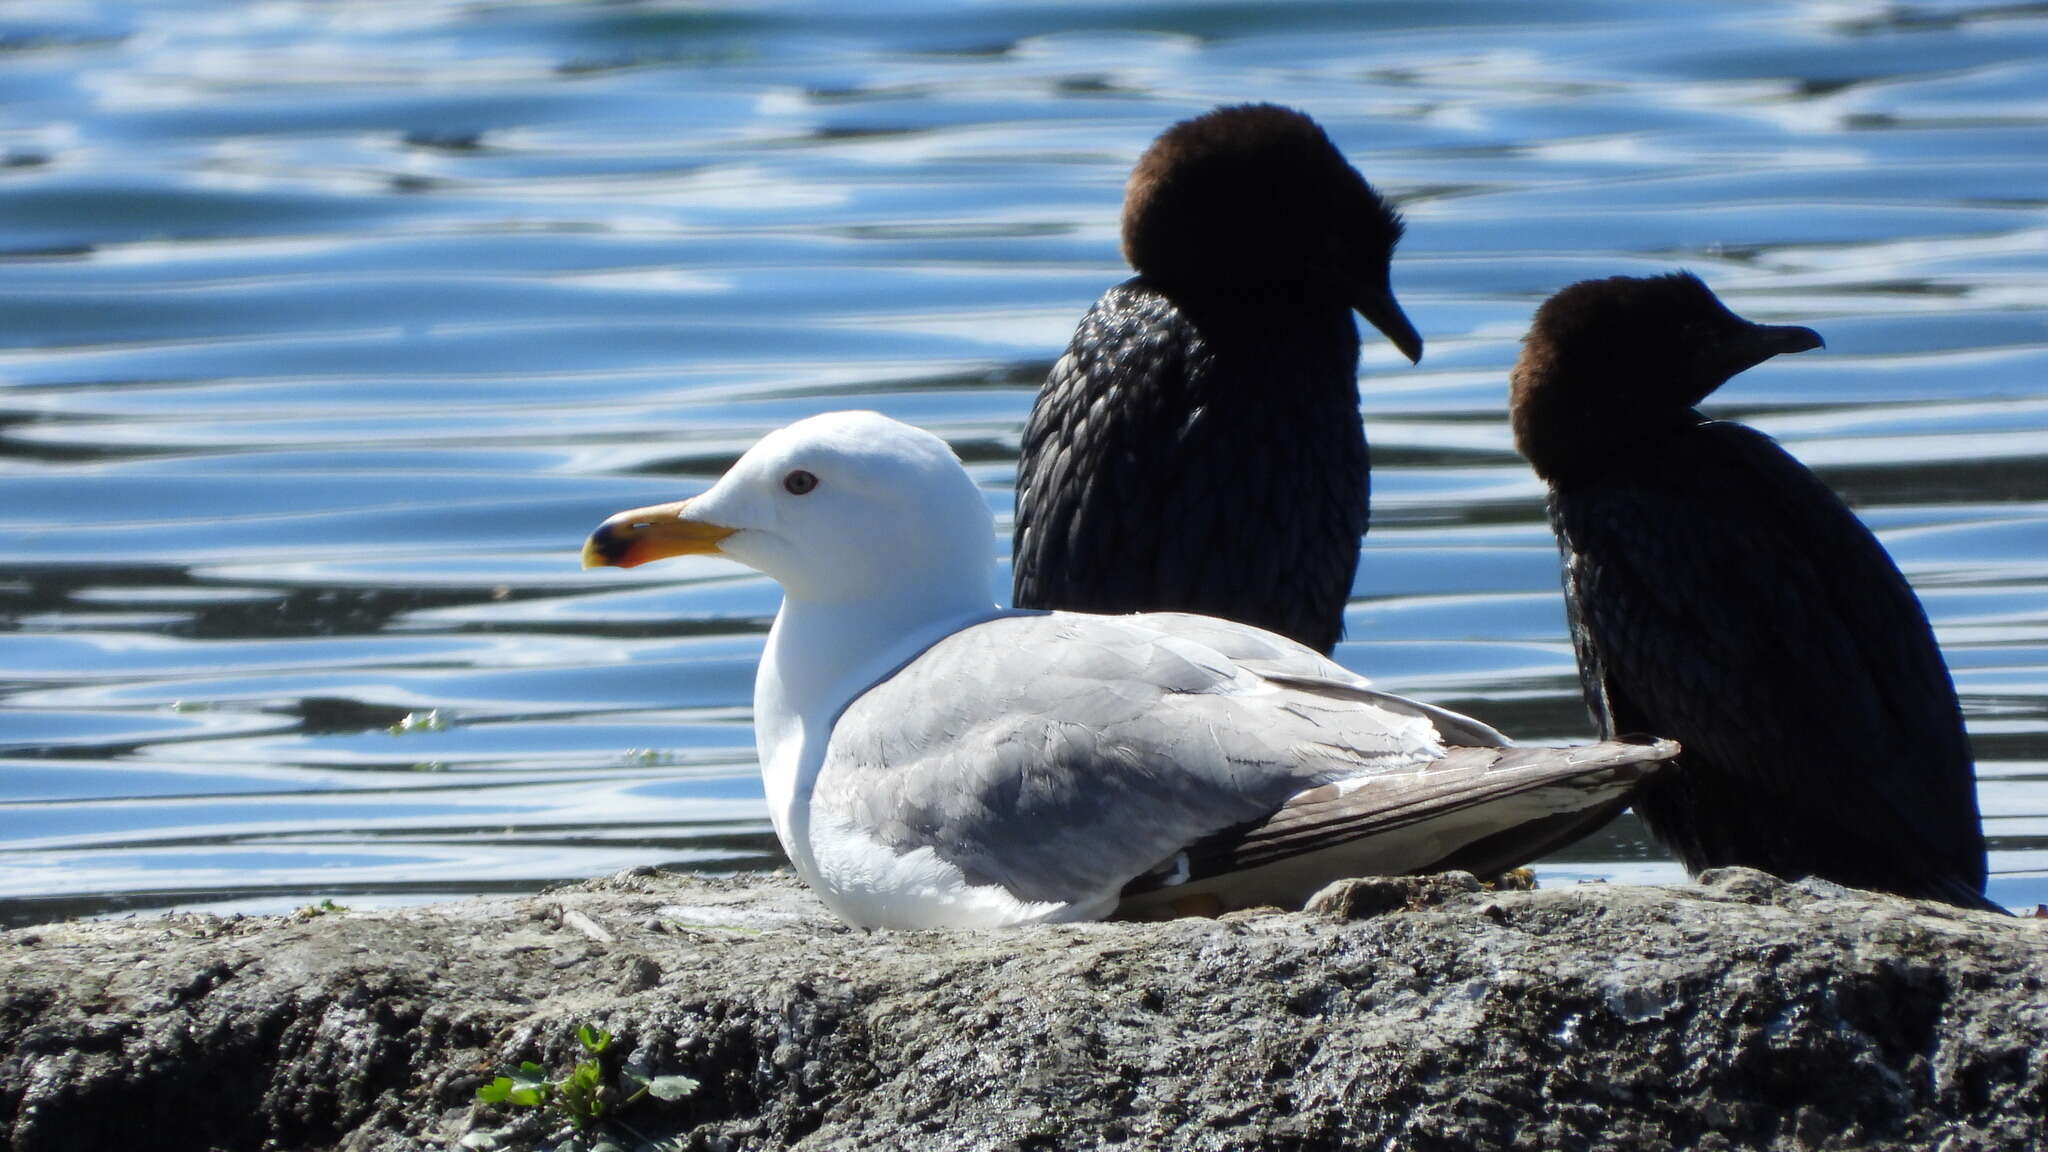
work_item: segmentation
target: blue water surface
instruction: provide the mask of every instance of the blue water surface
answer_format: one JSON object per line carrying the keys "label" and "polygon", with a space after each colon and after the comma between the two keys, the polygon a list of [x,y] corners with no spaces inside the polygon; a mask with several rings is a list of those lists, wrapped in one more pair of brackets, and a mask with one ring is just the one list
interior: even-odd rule
{"label": "blue water surface", "polygon": [[[1860,507],[1920,588],[1957,675],[1977,750],[1996,897],[2018,906],[2048,899],[2048,8],[1936,1],[967,2],[324,0],[20,0],[0,10],[0,919],[184,906],[274,908],[335,896],[360,905],[529,887],[640,864],[726,869],[775,863],[747,727],[753,662],[777,595],[763,579],[706,558],[628,572],[578,570],[579,541],[609,511],[697,492],[764,430],[817,410],[869,406],[948,435],[1005,517],[1018,434],[1037,384],[1092,298],[1122,277],[1115,218],[1130,162],[1161,127],[1225,101],[1272,100],[1308,109],[1409,218],[1394,284],[1429,343],[1420,368],[1371,338],[1360,393],[1376,449],[1375,512],[1339,657],[1380,681],[1544,741],[1586,738],[1539,485],[1511,449],[1503,383],[1533,305],[1571,280],[1692,267],[1748,316],[1821,329],[1829,349],[1758,368],[1720,392],[1715,409],[1778,435]],[[1681,876],[1628,819],[1540,868],[1548,882]]]}

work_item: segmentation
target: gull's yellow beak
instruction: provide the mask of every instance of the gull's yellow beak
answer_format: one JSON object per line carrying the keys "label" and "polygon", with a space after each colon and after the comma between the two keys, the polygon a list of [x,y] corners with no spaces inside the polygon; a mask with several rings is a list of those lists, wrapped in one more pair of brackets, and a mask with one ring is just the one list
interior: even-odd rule
{"label": "gull's yellow beak", "polygon": [[588,538],[582,552],[582,567],[612,566],[626,568],[669,557],[683,555],[718,554],[719,543],[737,530],[691,517],[688,500],[678,502],[629,510],[611,516]]}

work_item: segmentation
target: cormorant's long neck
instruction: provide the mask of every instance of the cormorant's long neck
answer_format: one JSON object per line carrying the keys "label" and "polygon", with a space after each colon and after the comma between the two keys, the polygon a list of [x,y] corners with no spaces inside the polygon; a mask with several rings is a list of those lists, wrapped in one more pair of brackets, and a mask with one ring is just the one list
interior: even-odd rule
{"label": "cormorant's long neck", "polygon": [[1669,408],[1651,411],[1618,411],[1612,403],[1574,403],[1571,392],[1560,389],[1517,394],[1511,416],[1517,450],[1529,461],[1538,476],[1554,484],[1610,471],[1655,456],[1666,438],[1708,421],[1706,417],[1692,408]]}
{"label": "cormorant's long neck", "polygon": [[1307,337],[1322,340],[1333,326],[1340,324],[1351,332],[1351,343],[1356,344],[1356,326],[1350,321],[1351,305],[1337,292],[1291,279],[1274,280],[1244,277],[1165,281],[1142,275],[1137,280],[1170,300],[1209,341],[1288,347]]}

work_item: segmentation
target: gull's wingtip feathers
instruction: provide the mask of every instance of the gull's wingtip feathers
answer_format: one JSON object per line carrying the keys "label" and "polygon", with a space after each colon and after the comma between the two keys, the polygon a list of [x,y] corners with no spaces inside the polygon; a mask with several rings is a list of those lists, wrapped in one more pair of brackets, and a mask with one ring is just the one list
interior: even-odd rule
{"label": "gull's wingtip feathers", "polygon": [[1518,867],[1590,832],[1619,811],[1641,781],[1665,769],[1679,750],[1675,742],[1651,737],[1630,737],[1583,746],[1454,747],[1413,771],[1343,780],[1302,791],[1264,819],[1206,836],[1124,886],[1122,915],[1143,917],[1198,892],[1213,896],[1227,908],[1266,904],[1297,906],[1327,882],[1363,875],[1404,875],[1459,869],[1491,876]]}

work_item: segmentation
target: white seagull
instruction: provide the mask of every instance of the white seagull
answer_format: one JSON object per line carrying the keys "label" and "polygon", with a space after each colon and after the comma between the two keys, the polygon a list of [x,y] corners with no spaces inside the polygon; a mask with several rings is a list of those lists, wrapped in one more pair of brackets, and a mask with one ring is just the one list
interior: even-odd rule
{"label": "white seagull", "polygon": [[1181,614],[1100,615],[999,609],[992,601],[994,517],[959,460],[939,437],[867,411],[810,417],[765,436],[701,497],[613,515],[586,542],[583,564],[629,566],[680,554],[722,554],[774,578],[785,592],[758,670],[753,704],[757,745],[773,826],[795,870],[844,921],[870,928],[984,927],[1300,903],[1332,879],[1463,867],[1484,873],[1513,867],[1552,847],[1580,813],[1624,802],[1633,784],[1678,752],[1671,741],[1616,741],[1573,748],[1518,748],[1488,725],[1377,690],[1338,664],[1279,635],[1218,619]]}

